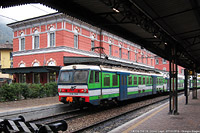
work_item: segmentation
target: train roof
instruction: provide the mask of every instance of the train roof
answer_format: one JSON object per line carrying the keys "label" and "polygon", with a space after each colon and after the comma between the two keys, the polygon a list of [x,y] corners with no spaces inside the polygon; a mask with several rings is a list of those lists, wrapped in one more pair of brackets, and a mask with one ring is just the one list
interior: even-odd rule
{"label": "train roof", "polygon": [[117,72],[124,73],[128,73],[140,75],[147,75],[151,76],[149,75],[158,76],[163,76],[163,74],[161,73],[156,72],[158,73],[156,73],[151,71],[147,72],[139,70],[127,68],[119,67],[110,66],[100,65],[99,66],[95,65],[85,65],[75,64],[73,65],[65,66],[60,69],[63,70],[67,70],[80,69],[95,70],[100,71],[100,70],[104,71]]}

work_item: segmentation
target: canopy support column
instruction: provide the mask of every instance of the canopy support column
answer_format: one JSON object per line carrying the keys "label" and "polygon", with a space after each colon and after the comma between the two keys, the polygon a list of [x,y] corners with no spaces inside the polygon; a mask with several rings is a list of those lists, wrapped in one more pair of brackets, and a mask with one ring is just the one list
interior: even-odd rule
{"label": "canopy support column", "polygon": [[192,80],[193,78],[193,82],[192,95],[192,99],[197,99],[197,74],[194,69],[193,73],[192,77],[193,76]]}
{"label": "canopy support column", "polygon": [[171,53],[172,57],[170,61],[169,66],[170,72],[169,70],[170,80],[169,78],[170,86],[169,101],[169,114],[176,115],[180,114],[178,112],[178,94],[177,96],[178,92],[177,94],[178,90],[177,91],[178,86],[178,82],[177,75],[178,77],[177,64],[176,62],[177,60],[176,56],[177,56],[176,48],[174,45],[171,49]]}

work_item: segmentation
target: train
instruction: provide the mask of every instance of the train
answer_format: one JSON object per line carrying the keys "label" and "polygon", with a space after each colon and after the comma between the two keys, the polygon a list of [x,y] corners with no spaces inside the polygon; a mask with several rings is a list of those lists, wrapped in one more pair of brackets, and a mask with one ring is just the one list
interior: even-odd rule
{"label": "train", "polygon": [[[71,65],[62,67],[59,73],[58,82],[58,87],[59,101],[66,103],[83,104],[98,105],[106,103],[110,101],[116,102],[145,96],[152,95],[160,93],[169,91],[169,77],[165,76],[162,72],[154,71],[148,71],[140,70],[129,68],[101,65],[82,65],[79,64],[75,65]],[[181,90],[184,88],[184,81],[183,77],[179,77],[178,82],[178,89]]]}

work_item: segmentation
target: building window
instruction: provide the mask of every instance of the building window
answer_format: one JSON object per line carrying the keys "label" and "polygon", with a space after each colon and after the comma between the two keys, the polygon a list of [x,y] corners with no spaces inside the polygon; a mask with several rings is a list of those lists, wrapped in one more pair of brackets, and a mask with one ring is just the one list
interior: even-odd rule
{"label": "building window", "polygon": [[163,64],[166,64],[166,60],[164,58],[163,60]]}
{"label": "building window", "polygon": [[112,45],[110,43],[109,48],[109,55],[112,56]]}
{"label": "building window", "polygon": [[40,83],[40,74],[38,73],[33,73],[33,83]]}
{"label": "building window", "polygon": [[156,64],[159,64],[159,60],[157,58],[156,60]]}
{"label": "building window", "polygon": [[52,27],[51,27],[48,34],[48,47],[55,47],[55,29]]}
{"label": "building window", "polygon": [[39,62],[34,62],[32,66],[40,66]]}
{"label": "building window", "polygon": [[119,48],[119,57],[122,58],[122,50],[123,49]]}
{"label": "building window", "polygon": [[130,59],[130,51],[128,51],[128,59]]}
{"label": "building window", "polygon": [[148,64],[148,57],[146,55],[146,64]]}
{"label": "building window", "polygon": [[166,71],[166,69],[167,68],[163,67],[163,70]]}
{"label": "building window", "polygon": [[52,82],[56,82],[56,72],[50,72],[52,73],[48,73],[48,78],[49,80],[47,81]]}
{"label": "building window", "polygon": [[153,64],[153,59],[151,59],[151,67]]}
{"label": "building window", "polygon": [[39,47],[39,35],[37,30],[35,30],[33,37],[33,49],[38,49]]}
{"label": "building window", "polygon": [[78,50],[78,35],[74,35],[74,48],[77,48]]}
{"label": "building window", "polygon": [[137,63],[137,53],[135,53],[135,60]]}
{"label": "building window", "polygon": [[26,83],[26,74],[19,74],[19,83]]}
{"label": "building window", "polygon": [[25,36],[23,32],[22,31],[21,36],[19,39],[19,51],[21,51],[25,50]]}
{"label": "building window", "polygon": [[94,40],[91,40],[91,51],[94,51],[94,48],[93,50],[94,46]]}
{"label": "building window", "polygon": [[21,38],[20,41],[21,39],[20,47],[21,45],[20,51],[25,50],[25,38]]}
{"label": "building window", "polygon": [[10,59],[12,62],[13,58],[13,54],[14,53],[10,52]]}
{"label": "building window", "polygon": [[50,47],[55,47],[55,33],[51,32],[53,33],[50,33]]}
{"label": "building window", "polygon": [[141,57],[141,61],[143,64],[143,54]]}

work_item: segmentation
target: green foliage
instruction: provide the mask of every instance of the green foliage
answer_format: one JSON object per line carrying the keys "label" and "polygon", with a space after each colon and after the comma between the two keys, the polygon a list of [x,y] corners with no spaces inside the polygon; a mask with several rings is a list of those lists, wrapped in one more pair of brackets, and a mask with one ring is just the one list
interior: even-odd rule
{"label": "green foliage", "polygon": [[30,91],[31,89],[30,94],[30,98],[33,98],[44,97],[43,88],[41,84],[31,84],[30,87],[31,88]]}
{"label": "green foliage", "polygon": [[8,84],[4,84],[1,88],[1,93],[2,91],[1,96],[1,101],[12,101],[16,99],[17,99],[17,94],[16,96],[17,92],[14,88],[14,90],[12,90],[12,86],[11,88]]}
{"label": "green foliage", "polygon": [[4,84],[1,88],[0,86],[0,101],[11,101],[23,99],[32,98],[39,98],[43,97],[56,96],[58,91],[57,83],[54,82],[50,82],[43,85],[41,84],[36,84],[18,83],[13,83],[9,85],[8,84]]}
{"label": "green foliage", "polygon": [[52,96],[56,96],[58,94],[58,90],[57,83],[55,82],[49,82],[51,83],[46,83],[44,86],[44,90],[47,97]]}

